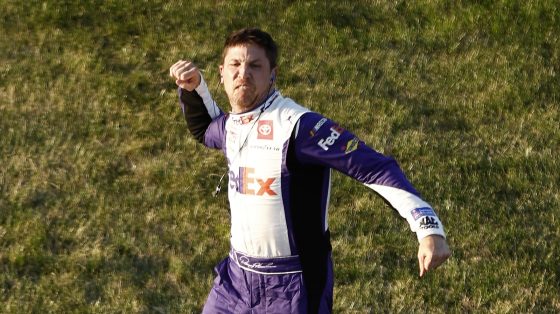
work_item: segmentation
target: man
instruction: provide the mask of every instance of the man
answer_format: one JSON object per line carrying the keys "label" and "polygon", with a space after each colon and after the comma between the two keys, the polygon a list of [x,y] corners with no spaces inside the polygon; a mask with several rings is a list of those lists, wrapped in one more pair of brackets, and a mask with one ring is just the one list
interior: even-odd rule
{"label": "man", "polygon": [[330,313],[332,309],[333,275],[327,213],[329,198],[331,168],[341,171],[371,188],[382,197],[407,220],[420,242],[418,253],[420,276],[444,262],[450,255],[442,224],[430,206],[420,198],[418,193],[407,180],[395,161],[372,150],[351,133],[332,121],[297,104],[289,98],[284,98],[275,88],[277,68],[277,46],[269,34],[257,29],[243,29],[231,34],[226,40],[223,52],[223,62],[219,67],[223,85],[233,110],[226,115],[216,106],[198,69],[189,61],[178,61],[169,70],[179,88],[179,99],[189,130],[197,140],[209,147],[222,150],[227,158],[229,182],[228,189],[231,217],[231,250],[229,256],[216,267],[217,277],[203,309],[203,313]]}

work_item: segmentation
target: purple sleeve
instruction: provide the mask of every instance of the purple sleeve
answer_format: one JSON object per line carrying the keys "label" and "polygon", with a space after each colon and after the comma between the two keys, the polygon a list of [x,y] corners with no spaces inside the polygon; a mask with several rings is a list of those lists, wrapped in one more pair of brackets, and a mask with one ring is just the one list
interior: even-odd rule
{"label": "purple sleeve", "polygon": [[335,169],[365,184],[381,185],[401,189],[418,196],[420,195],[409,182],[394,159],[381,154],[369,147],[350,132],[344,129],[334,122],[314,112],[304,114],[300,119],[298,131],[295,141],[295,149],[298,160],[303,163],[316,164]]}
{"label": "purple sleeve", "polygon": [[300,118],[295,139],[295,152],[297,160],[304,164],[315,164],[335,169],[354,178],[375,191],[403,217],[407,220],[412,231],[415,232],[419,241],[428,235],[440,235],[445,237],[443,226],[432,207],[420,198],[419,194],[407,179],[394,159],[383,155],[375,151],[366,145],[350,132],[344,129],[332,121],[316,113],[307,113]]}
{"label": "purple sleeve", "polygon": [[211,121],[206,130],[204,137],[203,144],[209,148],[220,149],[225,149],[225,125],[228,115],[222,114],[217,118]]}

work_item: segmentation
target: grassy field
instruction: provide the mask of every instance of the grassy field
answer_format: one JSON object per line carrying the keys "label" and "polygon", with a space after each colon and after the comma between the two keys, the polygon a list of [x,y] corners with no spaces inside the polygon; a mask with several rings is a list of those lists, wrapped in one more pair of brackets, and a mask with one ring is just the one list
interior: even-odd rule
{"label": "grassy field", "polygon": [[445,225],[453,256],[443,267],[419,280],[416,257],[417,242],[405,222],[365,187],[337,173],[334,178],[330,217],[335,266],[335,313],[415,312],[420,313],[527,313],[560,312],[560,39],[560,4],[556,1],[375,1],[265,1],[22,1],[2,0],[0,10],[0,313],[198,313],[213,282],[212,268],[228,251],[229,226],[226,196],[209,197],[225,165],[222,155],[199,146],[187,133],[168,69],[178,58],[190,58],[199,65],[222,108],[229,109],[217,72],[224,37],[232,30],[255,25],[269,31],[282,46],[278,86],[290,98],[339,122],[377,150],[395,157],[419,191],[434,206]]}

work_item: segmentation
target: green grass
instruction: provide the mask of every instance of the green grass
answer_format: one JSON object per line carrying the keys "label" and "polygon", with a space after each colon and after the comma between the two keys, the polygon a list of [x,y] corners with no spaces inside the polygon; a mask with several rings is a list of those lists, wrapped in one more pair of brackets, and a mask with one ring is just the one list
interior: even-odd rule
{"label": "green grass", "polygon": [[339,174],[335,175],[330,214],[335,266],[335,309],[336,313],[419,312],[442,313],[456,312],[560,312],[560,158],[560,41],[560,5],[555,1],[363,1],[322,2],[276,1],[271,2],[195,1],[179,3],[164,1],[61,1],[29,2],[0,1],[0,216],[0,313],[158,313],[199,312],[213,281],[212,267],[228,252],[229,227],[226,196],[209,197],[225,165],[220,153],[203,149],[188,134],[177,104],[175,86],[167,75],[169,66],[182,57],[192,59],[203,69],[210,87],[224,110],[228,108],[216,74],[224,38],[230,31],[245,26],[257,26],[271,32],[282,48],[278,84],[285,95],[340,122],[377,150],[395,156],[413,183],[436,209],[446,227],[453,256],[443,267],[421,279],[417,279],[416,242],[407,225],[368,189]]}

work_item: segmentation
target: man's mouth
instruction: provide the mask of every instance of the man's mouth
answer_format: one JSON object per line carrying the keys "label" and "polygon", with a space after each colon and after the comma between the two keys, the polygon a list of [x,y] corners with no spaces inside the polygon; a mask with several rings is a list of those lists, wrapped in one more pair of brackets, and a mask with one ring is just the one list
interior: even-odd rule
{"label": "man's mouth", "polygon": [[236,85],[235,89],[247,89],[251,87],[251,85],[246,83],[242,83],[237,85]]}

